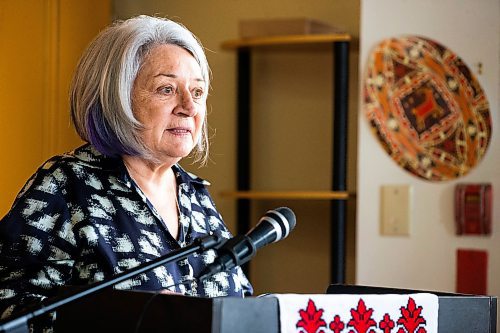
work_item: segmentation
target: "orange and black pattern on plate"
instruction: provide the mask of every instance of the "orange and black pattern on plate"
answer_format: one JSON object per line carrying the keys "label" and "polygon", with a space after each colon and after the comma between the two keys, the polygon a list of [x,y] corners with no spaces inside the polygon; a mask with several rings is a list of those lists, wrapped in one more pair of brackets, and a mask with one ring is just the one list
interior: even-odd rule
{"label": "orange and black pattern on plate", "polygon": [[491,120],[488,101],[479,83],[465,63],[453,52],[444,46],[432,40],[415,36],[387,39],[378,44],[369,57],[363,88],[364,112],[374,133],[386,151],[398,165],[413,174],[426,180],[441,181],[457,178],[466,174],[482,159],[486,152],[491,138]]}

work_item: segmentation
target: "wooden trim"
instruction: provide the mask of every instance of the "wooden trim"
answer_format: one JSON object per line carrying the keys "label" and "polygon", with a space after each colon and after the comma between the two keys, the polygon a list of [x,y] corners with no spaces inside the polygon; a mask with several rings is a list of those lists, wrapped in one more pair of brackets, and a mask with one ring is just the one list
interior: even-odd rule
{"label": "wooden trim", "polygon": [[230,50],[247,47],[252,47],[276,45],[310,44],[313,43],[328,43],[350,41],[352,37],[348,34],[311,34],[309,35],[298,35],[276,36],[249,38],[225,41],[221,45],[222,49]]}
{"label": "wooden trim", "polygon": [[219,194],[223,197],[242,199],[281,199],[304,200],[347,200],[354,195],[346,191],[224,191]]}

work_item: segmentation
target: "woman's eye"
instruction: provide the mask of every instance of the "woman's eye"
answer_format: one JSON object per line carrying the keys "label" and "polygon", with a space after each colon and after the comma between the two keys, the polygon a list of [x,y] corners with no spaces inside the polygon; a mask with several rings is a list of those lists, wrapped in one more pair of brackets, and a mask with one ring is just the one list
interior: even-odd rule
{"label": "woman's eye", "polygon": [[197,88],[193,90],[192,95],[193,98],[198,99],[203,97],[203,90],[201,88]]}
{"label": "woman's eye", "polygon": [[159,92],[163,94],[170,95],[175,93],[175,89],[171,86],[163,86],[165,87],[160,87],[158,90]]}

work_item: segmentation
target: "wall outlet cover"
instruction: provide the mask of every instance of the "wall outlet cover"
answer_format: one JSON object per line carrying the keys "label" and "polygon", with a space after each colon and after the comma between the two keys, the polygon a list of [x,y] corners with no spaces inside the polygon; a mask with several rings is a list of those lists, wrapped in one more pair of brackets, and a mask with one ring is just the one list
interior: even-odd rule
{"label": "wall outlet cover", "polygon": [[380,231],[382,235],[405,236],[410,236],[410,230],[412,203],[412,187],[409,185],[386,185],[381,187],[381,202]]}

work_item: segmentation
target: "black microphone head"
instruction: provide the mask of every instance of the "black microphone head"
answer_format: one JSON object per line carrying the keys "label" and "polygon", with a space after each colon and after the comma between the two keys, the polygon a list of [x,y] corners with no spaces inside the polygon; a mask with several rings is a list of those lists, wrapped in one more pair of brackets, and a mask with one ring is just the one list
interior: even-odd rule
{"label": "black microphone head", "polygon": [[209,264],[202,272],[198,278],[201,280],[217,272],[226,271],[238,265],[244,264],[255,255],[256,250],[272,242],[276,242],[286,237],[296,225],[296,220],[295,215],[292,210],[286,207],[280,207],[273,210],[269,210],[260,220],[257,225],[244,236],[237,236],[232,238],[227,241],[217,250],[218,256],[213,263]]}
{"label": "black microphone head", "polygon": [[282,239],[286,238],[296,225],[296,219],[295,215],[291,209],[287,207],[281,207],[268,211],[261,220],[266,221],[274,225],[277,232],[277,236],[274,242],[276,242]]}

